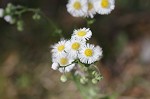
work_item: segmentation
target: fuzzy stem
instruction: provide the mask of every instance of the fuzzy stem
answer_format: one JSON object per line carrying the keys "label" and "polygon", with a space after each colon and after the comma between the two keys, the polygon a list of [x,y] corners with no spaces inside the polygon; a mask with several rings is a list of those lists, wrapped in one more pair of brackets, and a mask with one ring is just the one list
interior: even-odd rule
{"label": "fuzzy stem", "polygon": [[89,99],[87,95],[86,94],[86,90],[83,89],[82,87],[83,87],[79,81],[76,76],[72,75],[73,76],[73,80],[77,88],[80,92],[81,96],[82,94],[83,99]]}

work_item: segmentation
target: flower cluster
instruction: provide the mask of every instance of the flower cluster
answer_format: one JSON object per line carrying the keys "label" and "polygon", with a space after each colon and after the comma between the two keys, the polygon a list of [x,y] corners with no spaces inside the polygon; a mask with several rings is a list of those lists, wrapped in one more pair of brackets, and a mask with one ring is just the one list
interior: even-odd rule
{"label": "flower cluster", "polygon": [[57,70],[58,70],[62,73],[66,73],[72,71],[70,70],[75,70],[77,74],[79,74],[83,75],[83,73],[81,73],[81,68],[85,68],[84,69],[89,67],[97,61],[101,59],[102,55],[102,51],[101,47],[97,46],[95,46],[92,44],[87,43],[87,41],[91,38],[92,34],[91,30],[88,28],[84,28],[80,29],[74,30],[72,36],[70,40],[65,40],[63,39],[57,43],[52,46],[52,60],[53,64],[52,65],[52,69]]}
{"label": "flower cluster", "polygon": [[115,7],[115,1],[113,0],[69,0],[67,6],[67,10],[72,16],[77,17],[89,17],[93,18],[96,13],[103,15],[105,14],[109,14]]}
{"label": "flower cluster", "polygon": [[33,9],[18,5],[16,6],[10,3],[8,3],[6,7],[7,8],[0,8],[0,18],[2,18],[7,22],[11,24],[16,24],[17,26],[18,31],[22,31],[23,29],[24,21],[22,19],[22,14],[29,11],[34,13],[33,18],[35,20],[39,20],[40,19],[39,10],[40,9]]}

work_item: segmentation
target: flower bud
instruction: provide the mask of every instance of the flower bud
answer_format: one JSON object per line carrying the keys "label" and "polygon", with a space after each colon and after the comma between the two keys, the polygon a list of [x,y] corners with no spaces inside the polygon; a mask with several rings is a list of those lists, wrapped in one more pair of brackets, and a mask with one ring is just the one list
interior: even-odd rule
{"label": "flower bud", "polygon": [[17,21],[17,27],[18,31],[23,31],[23,26],[24,24],[22,20],[18,20],[20,21]]}
{"label": "flower bud", "polygon": [[11,17],[13,16],[8,15],[7,14],[4,18],[5,21],[11,24],[13,24],[17,21],[13,18]]}
{"label": "flower bud", "polygon": [[99,83],[98,82],[96,79],[92,79],[92,83],[95,84]]}
{"label": "flower bud", "polygon": [[34,20],[38,20],[42,17],[40,15],[36,13],[36,15],[35,13],[32,17]]}
{"label": "flower bud", "polygon": [[88,82],[88,78],[84,77],[80,78],[80,83],[82,84],[86,84]]}
{"label": "flower bud", "polygon": [[62,82],[66,82],[67,81],[67,77],[64,75],[63,74],[60,78],[60,79]]}

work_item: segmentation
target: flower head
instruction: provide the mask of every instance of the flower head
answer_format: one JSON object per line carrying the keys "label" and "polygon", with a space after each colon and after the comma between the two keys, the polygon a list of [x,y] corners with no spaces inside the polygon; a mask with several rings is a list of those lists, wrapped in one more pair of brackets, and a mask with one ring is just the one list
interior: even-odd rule
{"label": "flower head", "polygon": [[105,14],[109,14],[115,7],[114,3],[115,5],[115,1],[113,0],[97,0],[96,2],[95,0],[94,6],[95,8],[97,13],[104,15]]}
{"label": "flower head", "polygon": [[92,0],[88,0],[87,7],[88,5],[87,15],[85,16],[93,18],[96,13],[96,11],[94,7],[94,2],[96,1]]}
{"label": "flower head", "polygon": [[70,63],[71,65],[74,60],[73,59],[69,57],[67,53],[64,53],[66,54],[61,54],[63,55],[59,56],[55,59],[57,63],[58,63],[60,67],[66,67],[70,65]]}
{"label": "flower head", "polygon": [[[55,62],[56,62],[55,64],[53,63],[55,66],[53,66],[55,70],[56,67],[61,73],[64,73],[64,72],[70,72],[73,68],[75,66],[75,63],[73,63],[74,60],[72,58],[70,58],[67,53],[57,57],[57,58],[55,58]],[[56,63],[58,63],[56,64]],[[58,65],[57,65],[58,64]]]}
{"label": "flower head", "polygon": [[52,46],[53,50],[52,48],[52,57],[54,58],[61,55],[65,53],[66,43],[68,41],[64,40],[62,40]]}
{"label": "flower head", "polygon": [[85,40],[89,40],[90,37],[91,39],[92,34],[91,30],[88,28],[81,28],[83,29],[74,30],[73,35],[72,33],[72,38],[74,38],[83,40],[87,41]]}
{"label": "flower head", "polygon": [[74,60],[68,56],[68,53],[63,53],[65,54],[58,55],[60,56],[52,57],[52,61],[53,63],[51,68],[54,70],[58,70],[62,73],[66,72],[70,72],[73,68],[75,65],[75,63],[73,63]]}
{"label": "flower head", "polygon": [[87,0],[69,0],[68,4],[67,5],[67,10],[72,16],[77,17],[81,17],[85,16],[86,13],[88,8],[87,5]]}
{"label": "flower head", "polygon": [[102,49],[98,46],[95,47],[94,45],[90,44],[86,44],[86,46],[85,44],[79,52],[79,58],[81,62],[87,64],[91,64],[99,60],[102,56]]}
{"label": "flower head", "polygon": [[66,44],[66,52],[68,52],[68,56],[74,59],[77,59],[78,54],[80,49],[81,49],[81,46],[85,45],[85,41],[84,41],[80,39],[73,39],[69,40]]}

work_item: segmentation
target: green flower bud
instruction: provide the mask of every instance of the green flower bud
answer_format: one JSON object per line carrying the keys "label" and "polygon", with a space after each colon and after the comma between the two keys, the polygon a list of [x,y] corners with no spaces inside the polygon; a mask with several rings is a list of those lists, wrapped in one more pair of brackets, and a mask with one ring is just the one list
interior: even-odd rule
{"label": "green flower bud", "polygon": [[23,31],[23,26],[24,24],[22,20],[18,20],[20,21],[17,21],[17,27],[18,31]]}
{"label": "green flower bud", "polygon": [[7,6],[8,8],[12,8],[14,6],[10,3],[8,3]]}
{"label": "green flower bud", "polygon": [[11,13],[11,9],[10,8],[6,8],[5,10],[6,14],[10,14]]}
{"label": "green flower bud", "polygon": [[11,24],[15,24],[16,23],[16,19],[14,18],[13,17],[10,23]]}
{"label": "green flower bud", "polygon": [[33,20],[38,20],[42,17],[40,15],[36,13],[37,14],[35,14],[32,16]]}
{"label": "green flower bud", "polygon": [[81,77],[80,82],[81,84],[85,84],[86,83]]}
{"label": "green flower bud", "polygon": [[60,78],[60,79],[62,82],[66,82],[67,81],[67,77],[64,75],[63,74]]}
{"label": "green flower bud", "polygon": [[96,73],[96,71],[93,71],[92,74],[94,77]]}
{"label": "green flower bud", "polygon": [[86,84],[88,82],[88,78],[84,77],[80,78],[80,83],[82,84]]}
{"label": "green flower bud", "polygon": [[14,6],[10,3],[8,3],[6,9],[5,8],[5,13],[9,15],[11,14],[13,9],[14,9]]}
{"label": "green flower bud", "polygon": [[98,82],[96,79],[92,79],[92,83],[95,84],[99,83]]}
{"label": "green flower bud", "polygon": [[98,76],[94,78],[97,80],[100,81],[103,77],[102,76]]}

